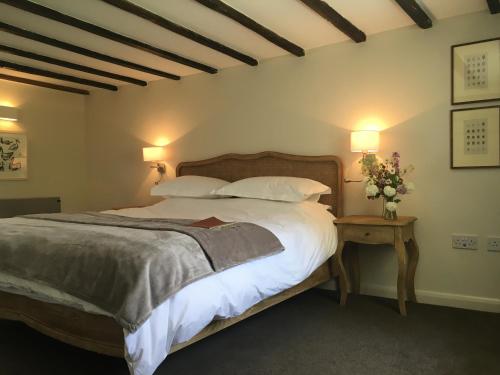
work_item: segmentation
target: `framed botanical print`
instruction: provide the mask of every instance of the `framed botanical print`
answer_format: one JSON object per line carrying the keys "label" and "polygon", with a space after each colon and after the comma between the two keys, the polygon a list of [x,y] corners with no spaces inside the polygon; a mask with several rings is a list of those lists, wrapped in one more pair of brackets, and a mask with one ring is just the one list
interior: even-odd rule
{"label": "framed botanical print", "polygon": [[452,110],[450,115],[451,159],[451,168],[470,168],[493,167],[500,167],[500,106],[490,106],[477,108]]}
{"label": "framed botanical print", "polygon": [[452,104],[460,104],[467,103],[491,101],[500,99],[500,37],[491,39],[469,43],[455,45],[451,47],[452,72]]}
{"label": "framed botanical print", "polygon": [[11,133],[6,133],[0,132],[0,180],[10,180],[27,179],[27,139],[25,134]]}

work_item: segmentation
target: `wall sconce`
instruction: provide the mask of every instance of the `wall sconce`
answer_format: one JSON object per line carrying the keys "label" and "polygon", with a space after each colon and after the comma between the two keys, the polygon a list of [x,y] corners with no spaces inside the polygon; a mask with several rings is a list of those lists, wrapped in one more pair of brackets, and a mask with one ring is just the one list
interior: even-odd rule
{"label": "wall sconce", "polygon": [[[379,151],[379,132],[370,130],[364,130],[360,131],[355,131],[351,132],[351,152],[363,152],[363,159],[370,153],[375,153]],[[351,182],[362,182],[362,180],[350,180],[344,179],[344,182],[348,183]]]}
{"label": "wall sconce", "polygon": [[19,117],[19,114],[17,108],[4,106],[0,106],[0,120],[9,121],[18,121]]}
{"label": "wall sconce", "polygon": [[143,147],[143,157],[144,161],[149,162],[155,162],[156,164],[151,166],[151,168],[155,168],[160,175],[160,179],[154,182],[156,185],[162,180],[163,176],[166,172],[166,166],[163,162],[166,158],[166,153],[164,147]]}
{"label": "wall sconce", "polygon": [[368,153],[374,153],[378,152],[379,148],[379,131],[364,130],[362,131],[357,131],[351,132],[351,152],[362,152],[364,156]]}

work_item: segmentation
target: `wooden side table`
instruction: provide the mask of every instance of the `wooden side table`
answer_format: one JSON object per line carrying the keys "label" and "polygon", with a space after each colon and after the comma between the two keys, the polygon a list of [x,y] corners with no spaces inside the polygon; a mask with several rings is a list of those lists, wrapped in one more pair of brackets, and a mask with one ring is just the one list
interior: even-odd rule
{"label": "wooden side table", "polygon": [[[347,240],[356,244],[388,244],[394,246],[398,259],[398,268],[397,288],[399,307],[401,315],[406,316],[406,298],[413,302],[417,302],[415,293],[414,280],[419,254],[418,246],[414,234],[414,222],[418,219],[414,217],[400,217],[396,220],[392,221],[376,216],[345,216],[334,221],[338,230],[338,253],[340,277],[340,282],[345,284],[348,279],[346,273],[346,268],[343,261],[343,253]],[[355,293],[359,293],[360,278],[359,273],[359,264],[356,245],[344,254],[349,258],[349,262],[351,290]],[[345,306],[347,299],[347,284],[341,290],[341,304]]]}

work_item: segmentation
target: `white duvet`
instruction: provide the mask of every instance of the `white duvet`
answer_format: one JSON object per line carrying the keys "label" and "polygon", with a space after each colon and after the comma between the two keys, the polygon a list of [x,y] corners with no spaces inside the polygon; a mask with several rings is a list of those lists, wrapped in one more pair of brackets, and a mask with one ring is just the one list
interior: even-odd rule
{"label": "white duvet", "polygon": [[[215,216],[224,221],[252,222],[268,229],[276,235],[285,247],[285,251],[275,255],[249,262],[199,280],[183,288],[155,309],[149,319],[134,333],[125,332],[125,351],[128,364],[132,375],[151,375],[166,357],[172,345],[189,340],[214,319],[222,319],[236,316],[262,300],[300,283],[335,252],[337,244],[336,230],[332,223],[333,218],[324,205],[312,202],[288,203],[239,198],[235,199],[206,199],[177,198],[165,200],[150,207],[105,212],[124,216],[141,217],[202,219]],[[97,307],[46,287],[0,274],[0,289],[29,295],[40,299],[76,307],[89,312],[108,315]]]}

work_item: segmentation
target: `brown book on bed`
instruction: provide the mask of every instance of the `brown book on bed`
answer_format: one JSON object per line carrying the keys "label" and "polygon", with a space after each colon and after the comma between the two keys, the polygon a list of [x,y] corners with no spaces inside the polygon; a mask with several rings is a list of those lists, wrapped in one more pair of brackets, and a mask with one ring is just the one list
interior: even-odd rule
{"label": "brown book on bed", "polygon": [[215,217],[209,217],[209,218],[198,221],[190,224],[190,226],[195,227],[205,228],[208,229],[224,225],[231,224],[230,222],[225,222]]}

